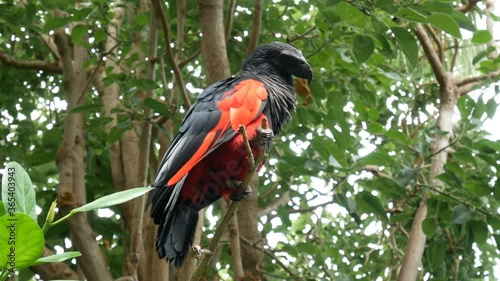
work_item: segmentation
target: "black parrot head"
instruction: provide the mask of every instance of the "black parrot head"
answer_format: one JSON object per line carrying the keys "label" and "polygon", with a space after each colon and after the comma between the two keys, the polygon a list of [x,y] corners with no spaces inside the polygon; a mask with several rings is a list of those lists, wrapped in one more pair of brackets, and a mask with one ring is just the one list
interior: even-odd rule
{"label": "black parrot head", "polygon": [[287,80],[291,80],[292,75],[300,78],[307,79],[310,83],[312,79],[312,69],[300,51],[288,44],[277,42],[266,44],[259,47],[251,54],[248,57],[245,61],[242,67],[242,71],[250,71],[256,73],[269,73],[274,74],[273,71],[282,76]]}

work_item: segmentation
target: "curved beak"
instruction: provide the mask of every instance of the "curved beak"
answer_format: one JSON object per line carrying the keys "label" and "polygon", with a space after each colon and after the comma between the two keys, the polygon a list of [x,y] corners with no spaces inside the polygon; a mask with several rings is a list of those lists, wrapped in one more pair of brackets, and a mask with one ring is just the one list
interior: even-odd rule
{"label": "curved beak", "polygon": [[313,76],[312,69],[310,65],[304,59],[300,65],[295,69],[294,73],[291,73],[295,76],[300,78],[307,79],[309,84],[311,83]]}

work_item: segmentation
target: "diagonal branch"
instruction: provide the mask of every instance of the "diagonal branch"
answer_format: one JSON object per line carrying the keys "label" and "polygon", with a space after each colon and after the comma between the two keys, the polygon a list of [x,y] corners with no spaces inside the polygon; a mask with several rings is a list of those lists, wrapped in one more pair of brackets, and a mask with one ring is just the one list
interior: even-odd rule
{"label": "diagonal branch", "polygon": [[440,85],[445,85],[445,75],[446,71],[438,56],[434,50],[432,43],[426,32],[421,24],[416,24],[416,28],[415,32],[422,46],[432,68],[434,74],[437,80]]}
{"label": "diagonal branch", "polygon": [[166,18],[163,8],[159,0],[152,0],[153,5],[158,12],[159,18],[162,28],[164,37],[164,41],[166,46],[167,58],[173,70],[174,74],[175,81],[180,90],[182,94],[185,105],[187,108],[191,107],[191,102],[188,95],[187,91],[184,85],[184,83],[180,69],[177,64],[174,57],[172,50],[170,46],[170,36]]}
{"label": "diagonal branch", "polygon": [[52,73],[62,74],[62,69],[58,63],[39,60],[29,60],[17,59],[1,51],[0,52],[0,61],[5,64],[11,66],[19,68],[38,70],[40,70]]}
{"label": "diagonal branch", "polygon": [[287,44],[288,43],[291,43],[302,38],[306,36],[317,28],[316,24],[315,26],[313,26],[301,34],[290,36],[286,39]]}
{"label": "diagonal branch", "polygon": [[[266,154],[264,150],[264,146],[259,147],[259,154],[257,160],[254,160],[254,156],[251,150],[245,127],[240,125],[239,133],[242,135],[248,156],[249,168],[247,175],[244,179],[239,188],[242,189],[249,189],[249,184],[258,167],[263,163],[266,157]],[[209,253],[214,253],[222,236],[225,232],[227,227],[230,223],[233,216],[241,201],[233,201],[230,205],[227,211],[209,244],[207,249]],[[193,281],[197,281],[201,279],[209,265],[212,255],[206,254],[201,260],[195,272],[190,280]],[[267,119],[263,118],[261,127],[264,129],[268,129]]]}

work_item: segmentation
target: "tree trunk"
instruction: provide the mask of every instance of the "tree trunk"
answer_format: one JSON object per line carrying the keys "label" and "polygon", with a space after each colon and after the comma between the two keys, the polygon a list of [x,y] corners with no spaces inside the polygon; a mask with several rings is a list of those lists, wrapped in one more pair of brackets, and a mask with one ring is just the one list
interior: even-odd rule
{"label": "tree trunk", "polygon": [[[64,213],[68,213],[71,209],[86,204],[86,195],[84,171],[83,126],[83,117],[81,113],[71,113],[66,115],[62,144],[56,156],[56,161],[59,171],[59,193],[58,200]],[[73,109],[84,104],[84,95],[86,91],[87,78],[86,71],[83,66],[87,56],[87,51],[83,46],[75,45],[73,51],[70,47],[64,28],[58,28],[55,33],[55,43],[62,60],[63,72],[63,84],[68,104],[67,111],[69,113]],[[113,280],[101,251],[95,240],[95,235],[89,224],[85,213],[79,213],[69,219],[68,222],[74,248],[83,253],[78,260],[78,264],[88,280],[104,281]]]}

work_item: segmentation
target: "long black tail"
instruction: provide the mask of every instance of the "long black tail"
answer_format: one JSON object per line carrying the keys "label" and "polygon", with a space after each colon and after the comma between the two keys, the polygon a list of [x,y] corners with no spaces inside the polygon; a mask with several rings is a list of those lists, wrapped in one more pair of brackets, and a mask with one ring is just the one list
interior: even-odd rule
{"label": "long black tail", "polygon": [[177,267],[181,267],[188,253],[188,251],[193,242],[197,223],[198,221],[198,210],[192,208],[183,204],[178,204],[169,219],[160,225],[158,231],[155,244],[157,250],[160,258],[167,258],[169,262]]}
{"label": "long black tail", "polygon": [[150,192],[148,199],[148,206],[151,205],[151,216],[159,227],[156,238],[155,246],[160,258],[164,259],[168,259],[169,262],[177,267],[181,266],[187,255],[189,249],[193,242],[198,218],[198,210],[177,201],[179,196],[180,191],[185,179],[185,177],[174,186],[166,187],[158,187]]}

